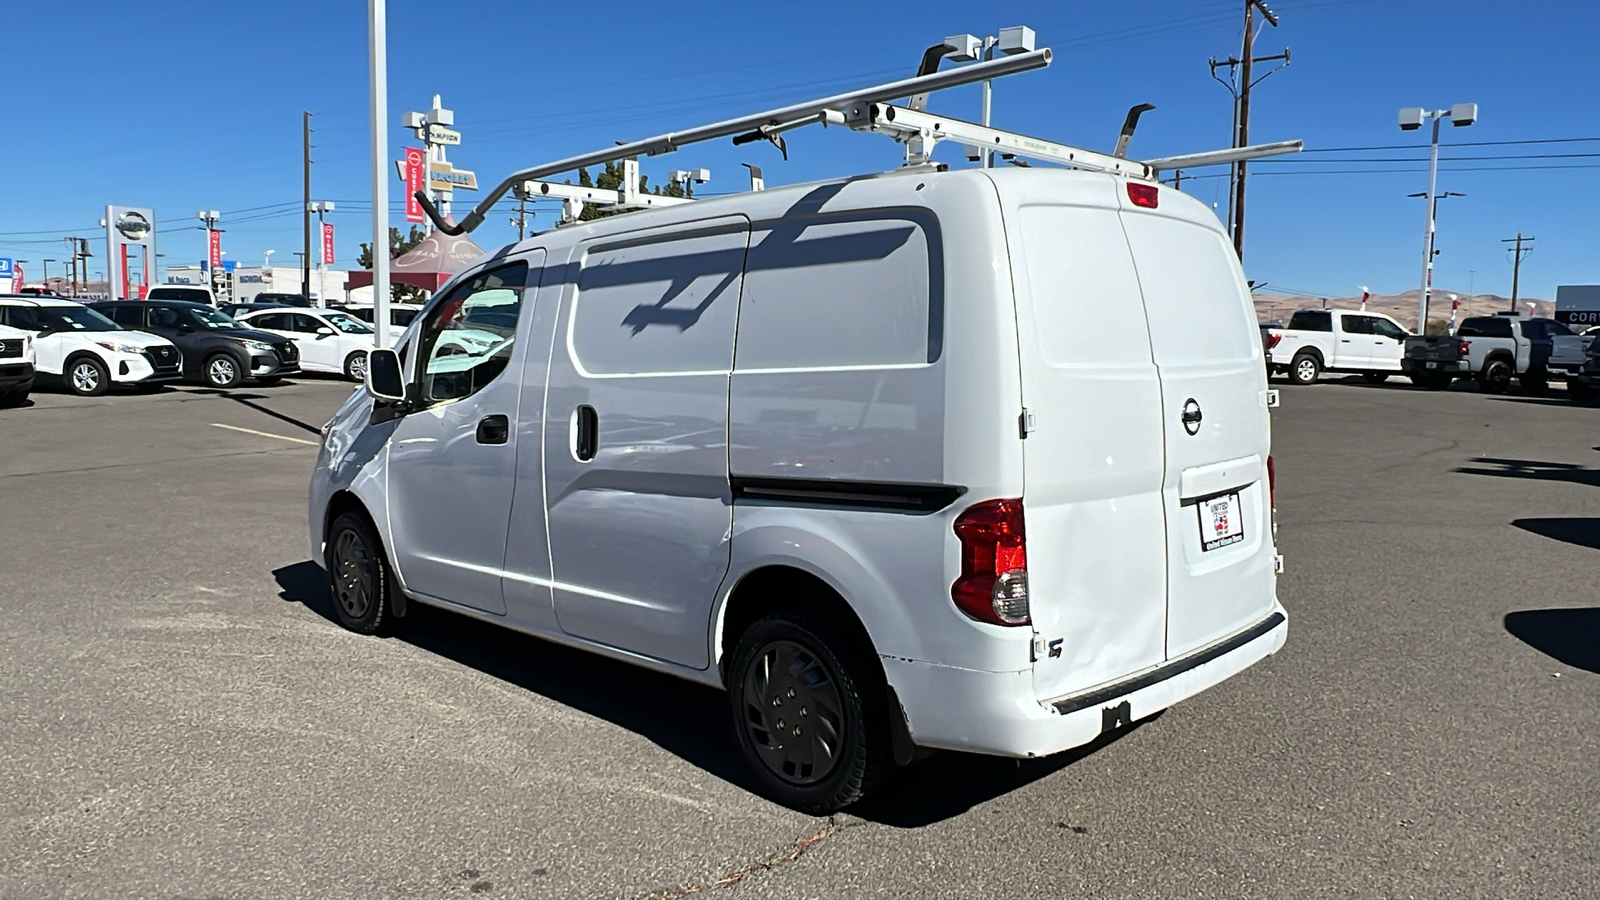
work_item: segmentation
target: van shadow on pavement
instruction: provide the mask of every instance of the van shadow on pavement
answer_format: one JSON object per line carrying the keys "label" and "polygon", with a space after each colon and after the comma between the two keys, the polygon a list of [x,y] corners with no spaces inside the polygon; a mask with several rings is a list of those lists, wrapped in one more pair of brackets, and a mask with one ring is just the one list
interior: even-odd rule
{"label": "van shadow on pavement", "polygon": [[1535,649],[1569,666],[1600,674],[1600,608],[1560,608],[1511,612],[1505,616],[1504,625],[1507,631]]}
{"label": "van shadow on pavement", "polygon": [[[726,695],[721,691],[561,645],[433,607],[412,603],[393,637],[641,735],[707,773],[755,794],[755,785],[737,751],[728,718]],[[1017,760],[941,751],[899,770],[876,795],[848,812],[867,820],[905,829],[946,820],[1053,773],[1142,727],[1141,721],[1080,748],[1043,759]],[[338,627],[323,569],[308,561],[273,570],[283,601],[298,602]]]}

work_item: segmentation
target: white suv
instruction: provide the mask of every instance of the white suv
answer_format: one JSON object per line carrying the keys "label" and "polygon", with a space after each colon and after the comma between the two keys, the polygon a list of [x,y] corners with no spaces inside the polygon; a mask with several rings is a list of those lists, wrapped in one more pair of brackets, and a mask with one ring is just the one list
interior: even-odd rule
{"label": "white suv", "polygon": [[0,323],[32,334],[38,373],[60,377],[68,391],[81,396],[101,395],[113,384],[151,385],[181,378],[181,358],[178,349],[167,339],[141,332],[124,330],[101,314],[78,303],[59,298],[0,295]]}
{"label": "white suv", "polygon": [[35,377],[35,357],[32,334],[0,324],[0,406],[12,405],[21,402],[27,398]]}
{"label": "white suv", "polygon": [[373,350],[366,383],[329,421],[310,487],[310,547],[328,571],[336,616],[351,630],[376,632],[418,601],[727,690],[730,721],[757,783],[778,801],[818,814],[848,805],[924,747],[1033,758],[1082,745],[1233,676],[1284,645],[1287,615],[1276,599],[1268,389],[1252,303],[1238,262],[1213,212],[1176,189],[1101,173],[1020,168],[939,172],[926,169],[734,195],[563,227],[498,251],[445,286],[412,325],[400,351]]}

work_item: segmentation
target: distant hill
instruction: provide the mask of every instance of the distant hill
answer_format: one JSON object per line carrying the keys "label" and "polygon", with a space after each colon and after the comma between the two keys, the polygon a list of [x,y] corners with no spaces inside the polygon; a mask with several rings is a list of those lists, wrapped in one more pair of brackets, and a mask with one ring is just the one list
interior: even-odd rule
{"label": "distant hill", "polygon": [[[1295,310],[1307,308],[1359,309],[1360,295],[1327,300],[1311,297],[1291,297],[1257,294],[1254,298],[1258,322],[1278,321],[1286,323]],[[1480,294],[1469,297],[1465,292],[1435,289],[1430,295],[1429,319],[1441,322],[1447,321],[1450,313],[1450,294],[1455,293],[1461,303],[1457,321],[1468,316],[1487,315],[1510,309],[1510,298],[1492,294]],[[1413,290],[1394,295],[1373,295],[1368,299],[1367,310],[1388,314],[1409,329],[1416,331],[1418,291]],[[1554,302],[1535,298],[1519,297],[1519,311],[1528,312],[1531,302],[1534,316],[1553,316]]]}

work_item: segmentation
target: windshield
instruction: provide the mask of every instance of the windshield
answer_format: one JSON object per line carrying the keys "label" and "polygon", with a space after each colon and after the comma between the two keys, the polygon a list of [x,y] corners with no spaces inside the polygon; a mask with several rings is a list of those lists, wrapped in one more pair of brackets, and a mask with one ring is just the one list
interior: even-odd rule
{"label": "windshield", "polygon": [[189,316],[201,327],[212,329],[234,329],[247,327],[219,310],[207,307],[189,309]]}
{"label": "windshield", "polygon": [[8,323],[14,327],[38,332],[47,331],[66,331],[97,332],[122,330],[118,325],[96,311],[81,306],[57,307],[53,306],[39,307],[26,307],[16,306],[9,309]]}
{"label": "windshield", "polygon": [[324,317],[328,322],[341,331],[348,334],[374,334],[374,329],[366,323],[347,314],[341,313],[327,313]]}

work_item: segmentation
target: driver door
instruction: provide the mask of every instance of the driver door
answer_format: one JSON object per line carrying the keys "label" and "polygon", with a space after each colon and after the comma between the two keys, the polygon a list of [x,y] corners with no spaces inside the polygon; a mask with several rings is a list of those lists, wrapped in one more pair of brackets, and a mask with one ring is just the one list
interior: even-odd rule
{"label": "driver door", "polygon": [[1373,328],[1372,368],[1382,370],[1397,371],[1401,369],[1406,333],[1401,327],[1385,318],[1371,317]]}
{"label": "driver door", "polygon": [[342,372],[344,356],[338,331],[314,316],[297,312],[283,314],[283,318],[288,319],[290,332],[300,352],[302,366],[323,371]]}
{"label": "driver door", "polygon": [[[410,407],[388,440],[387,493],[391,555],[407,591],[496,614],[506,614],[502,578],[516,472],[518,417],[523,380],[520,333],[526,332],[543,255],[540,249],[524,260],[480,273],[464,281],[433,306],[412,341]],[[485,318],[500,324],[497,329],[484,326]]]}

